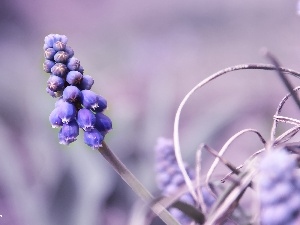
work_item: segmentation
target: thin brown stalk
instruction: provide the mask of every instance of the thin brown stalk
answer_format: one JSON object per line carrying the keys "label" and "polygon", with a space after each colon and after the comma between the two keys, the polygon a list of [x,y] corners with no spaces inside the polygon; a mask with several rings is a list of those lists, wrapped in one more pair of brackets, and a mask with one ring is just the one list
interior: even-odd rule
{"label": "thin brown stalk", "polygon": [[[117,157],[109,148],[105,142],[103,142],[103,146],[98,149],[98,150],[102,155],[110,164],[113,168],[120,176],[132,189],[145,203],[150,205],[150,204],[154,199],[152,195],[140,182],[127,168]],[[161,204],[157,204],[153,206],[151,206],[152,211],[158,216],[168,225],[180,225]]]}

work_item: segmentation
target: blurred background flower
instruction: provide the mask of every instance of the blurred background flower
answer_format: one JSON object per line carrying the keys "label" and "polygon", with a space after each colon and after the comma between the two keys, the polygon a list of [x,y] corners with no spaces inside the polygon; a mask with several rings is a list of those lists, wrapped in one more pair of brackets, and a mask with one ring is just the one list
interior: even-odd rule
{"label": "blurred background flower", "polygon": [[[171,137],[176,109],[185,94],[198,82],[209,75],[223,68],[241,63],[266,62],[259,52],[262,47],[267,47],[285,66],[300,71],[300,18],[297,14],[297,1],[240,1],[236,0],[222,1],[132,1],[69,1],[2,0],[0,9],[1,89],[0,102],[0,204],[1,224],[17,225],[22,224],[63,224],[104,224],[117,225],[128,224],[130,207],[138,199],[97,152],[84,145],[83,138],[68,147],[57,144],[57,130],[51,129],[48,118],[56,100],[50,98],[45,90],[48,77],[42,70],[44,37],[50,33],[65,34],[85,70],[85,74],[93,76],[95,83],[92,90],[106,97],[109,109],[105,112],[113,120],[114,128],[105,139],[110,147],[133,172],[153,193],[157,191],[153,166],[154,158],[153,149],[158,136]],[[196,147],[203,142],[217,149],[238,130],[249,127],[259,130],[268,138],[273,115],[279,101],[286,91],[275,72],[257,71],[239,71],[230,76],[218,79],[195,94],[184,108],[180,125],[183,154],[186,161],[193,162]],[[255,138],[246,136],[240,139],[231,148],[240,150],[238,155],[234,150],[224,156],[229,158],[233,151],[236,166],[261,145]],[[292,101],[283,113],[295,115],[299,112]],[[203,171],[210,165],[212,158],[205,155],[206,159]],[[295,77],[292,81],[295,85],[299,82]]]}

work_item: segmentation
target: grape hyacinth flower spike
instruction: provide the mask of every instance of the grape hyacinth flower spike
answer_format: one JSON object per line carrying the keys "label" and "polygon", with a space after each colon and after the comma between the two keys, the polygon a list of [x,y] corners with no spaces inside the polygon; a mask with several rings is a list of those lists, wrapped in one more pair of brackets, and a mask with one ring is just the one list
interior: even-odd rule
{"label": "grape hyacinth flower spike", "polygon": [[[156,177],[157,185],[161,192],[163,196],[170,196],[178,191],[180,187],[184,185],[184,179],[181,172],[176,160],[174,149],[173,140],[164,138],[159,138],[155,147]],[[182,225],[186,225],[191,224],[192,220],[182,212],[175,208],[170,208],[170,212]],[[210,194],[207,188],[203,186],[201,189],[203,200],[206,207],[210,208],[213,204],[215,202],[215,198]],[[179,200],[191,205],[195,207],[197,205],[195,201],[190,193],[185,193],[187,194],[182,195]],[[187,165],[185,165],[189,177],[193,180],[195,179],[195,172],[192,168]]]}
{"label": "grape hyacinth flower spike", "polygon": [[64,35],[54,34],[50,34],[45,37],[44,44],[44,56],[45,60],[43,64],[43,68],[45,72],[51,74],[47,82],[47,91],[52,97],[56,98],[60,97],[55,104],[55,109],[50,113],[49,120],[53,128],[61,128],[58,135],[59,143],[68,145],[76,140],[79,133],[79,127],[84,131],[84,142],[89,146],[95,149],[101,147],[104,137],[108,131],[112,129],[112,123],[109,117],[103,114],[103,112],[107,107],[107,103],[106,99],[90,90],[95,82],[91,76],[83,74],[84,70],[78,59],[74,57],[74,50],[68,45],[68,38]]}
{"label": "grape hyacinth flower spike", "polygon": [[[104,141],[104,137],[112,128],[112,122],[108,116],[103,113],[107,106],[107,102],[104,97],[93,92],[91,89],[94,83],[94,79],[90,76],[84,74],[84,70],[78,59],[74,57],[74,51],[68,44],[68,38],[64,35],[54,34],[50,34],[45,37],[44,50],[44,56],[45,60],[43,64],[43,68],[45,72],[50,74],[47,84],[46,92],[54,98],[58,98],[54,108],[49,117],[49,121],[53,128],[60,128],[58,135],[59,143],[67,145],[77,140],[80,127],[84,133],[84,142],[92,148],[98,150],[120,176],[144,202],[148,204],[154,200],[153,196],[147,190],[135,177],[108,147]],[[152,211],[157,215],[168,225],[179,225],[179,223],[169,214],[167,210],[162,207],[157,208],[151,207]]]}
{"label": "grape hyacinth flower spike", "polygon": [[293,155],[289,154],[283,149],[271,149],[262,159],[260,165],[260,174],[257,186],[259,192],[260,208],[260,221],[262,225],[275,225],[279,224],[292,225],[300,224],[300,187],[299,176],[297,172],[297,160]]}

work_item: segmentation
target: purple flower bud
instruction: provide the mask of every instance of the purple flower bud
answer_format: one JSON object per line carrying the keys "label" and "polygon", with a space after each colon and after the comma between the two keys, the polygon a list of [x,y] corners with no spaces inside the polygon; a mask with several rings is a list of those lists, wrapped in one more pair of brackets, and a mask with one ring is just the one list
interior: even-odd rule
{"label": "purple flower bud", "polygon": [[107,103],[106,98],[105,100],[102,96],[98,95],[98,100],[97,104],[98,102],[98,107],[93,110],[96,112],[103,112],[103,110],[107,108]]}
{"label": "purple flower bud", "polygon": [[85,108],[90,109],[96,109],[98,106],[98,95],[93,92],[94,91],[88,90],[82,90],[83,99],[82,100],[82,104]]}
{"label": "purple flower bud", "polygon": [[43,70],[47,73],[51,73],[51,69],[55,64],[56,63],[51,60],[45,60],[43,64]]}
{"label": "purple flower bud", "polygon": [[68,40],[67,36],[63,35],[60,35],[60,40],[58,40],[65,44],[67,44]]}
{"label": "purple flower bud", "polygon": [[52,128],[57,128],[63,125],[61,118],[58,116],[58,112],[59,110],[60,109],[56,108],[50,113],[49,119],[50,123],[52,126]]}
{"label": "purple flower bud", "polygon": [[54,75],[65,78],[65,77],[67,73],[67,68],[65,64],[61,63],[56,63],[51,69],[51,73]]}
{"label": "purple flower bud", "polygon": [[79,127],[83,129],[85,131],[91,131],[94,127],[96,121],[96,117],[95,116],[90,110],[86,109],[83,108],[78,111],[77,120]]}
{"label": "purple flower bud", "polygon": [[63,94],[63,99],[68,102],[73,103],[79,101],[77,102],[81,101],[82,95],[81,91],[75,86],[68,86],[64,89]]}
{"label": "purple flower bud", "polygon": [[64,35],[54,34],[50,34],[46,36],[44,40],[45,44],[44,45],[44,50],[46,50],[48,48],[52,48],[57,41],[59,41],[66,45],[68,40],[66,36]]}
{"label": "purple flower bud", "polygon": [[46,50],[48,48],[52,48],[54,43],[54,34],[50,34],[46,36],[44,40],[44,44],[45,42],[44,46],[44,50]]}
{"label": "purple flower bud", "polygon": [[66,48],[66,44],[60,41],[58,41],[53,44],[53,49],[56,51],[62,51]]}
{"label": "purple flower bud", "polygon": [[47,48],[44,53],[44,55],[45,59],[52,60],[54,60],[54,55],[55,55],[57,51],[56,51],[52,48]]}
{"label": "purple flower bud", "polygon": [[68,69],[72,71],[78,71],[78,70],[80,66],[80,62],[77,58],[73,57],[72,57],[68,59],[68,63],[67,64]]}
{"label": "purple flower bud", "polygon": [[102,145],[103,137],[102,135],[98,130],[94,129],[93,130],[84,132],[84,142],[89,146],[95,149],[101,147]]}
{"label": "purple flower bud", "polygon": [[47,83],[47,87],[52,91],[56,92],[62,90],[64,88],[64,84],[65,82],[63,78],[53,75],[51,75],[48,80]]}
{"label": "purple flower bud", "polygon": [[63,124],[63,126],[60,131],[58,135],[59,139],[59,143],[67,145],[73,142],[77,139],[77,137],[79,134],[79,127],[76,121],[72,120],[74,121],[71,121],[67,124]]}
{"label": "purple flower bud", "polygon": [[44,50],[46,50],[47,48],[51,48],[47,45],[49,44],[44,44],[43,47]]}
{"label": "purple flower bud", "polygon": [[66,81],[71,85],[75,85],[79,83],[80,83],[81,80],[83,75],[80,72],[76,71],[71,71],[67,74]]}
{"label": "purple flower bud", "polygon": [[63,98],[62,97],[58,99],[55,103],[55,108],[60,107],[60,104],[64,102],[65,102]]}
{"label": "purple flower bud", "polygon": [[68,124],[70,121],[75,119],[76,115],[76,109],[74,105],[70,103],[66,102],[62,102],[59,106],[60,107],[57,107],[59,110],[58,114],[59,116],[62,120],[62,122]]}
{"label": "purple flower bud", "polygon": [[102,113],[97,113],[95,114],[96,120],[95,127],[98,131],[106,133],[110,130],[112,129],[112,122],[109,117],[105,115]]}
{"label": "purple flower bud", "polygon": [[79,71],[82,75],[84,73],[84,69],[81,65],[78,69],[78,73]]}
{"label": "purple flower bud", "polygon": [[67,62],[67,61],[69,57],[69,55],[64,51],[58,51],[54,56],[54,60],[58,63],[63,63]]}
{"label": "purple flower bud", "polygon": [[68,54],[70,58],[74,56],[74,52],[72,48],[70,46],[66,46],[65,49],[65,50]]}
{"label": "purple flower bud", "polygon": [[82,79],[79,85],[79,88],[82,90],[90,90],[93,84],[94,84],[94,80],[91,76],[87,75],[83,75]]}
{"label": "purple flower bud", "polygon": [[51,90],[50,90],[47,86],[46,91],[51,97],[56,98],[62,96],[62,92],[60,91],[55,92]]}

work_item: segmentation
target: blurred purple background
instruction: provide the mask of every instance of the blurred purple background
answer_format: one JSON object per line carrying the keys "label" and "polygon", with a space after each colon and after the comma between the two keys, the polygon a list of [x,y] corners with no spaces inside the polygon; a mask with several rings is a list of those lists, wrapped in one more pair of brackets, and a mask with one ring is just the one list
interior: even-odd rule
{"label": "blurred purple background", "polygon": [[[45,91],[47,76],[42,70],[44,37],[50,33],[65,34],[85,70],[85,74],[93,76],[95,80],[93,90],[108,99],[109,109],[105,112],[112,118],[114,129],[105,139],[110,147],[150,191],[158,195],[155,183],[153,148],[159,136],[171,137],[176,109],[184,96],[192,87],[209,75],[229,66],[245,63],[269,63],[260,53],[261,47],[266,47],[277,56],[283,66],[300,71],[300,18],[297,14],[296,1],[240,1],[236,0],[222,1],[119,1],[66,1],[2,0],[0,8],[1,89],[0,102],[1,106],[0,115],[0,216],[0,224],[15,225],[34,224],[79,225],[83,224],[96,225],[104,224],[115,225],[129,224],[132,205],[139,200],[117,175],[97,151],[91,151],[83,142],[81,135],[75,143],[67,147],[58,144],[57,135],[58,130],[52,129],[47,119],[54,106],[54,101]],[[287,91],[275,72],[261,71],[239,71],[217,80],[200,90],[189,100],[182,113],[180,125],[180,134],[184,159],[192,164],[197,146],[204,142],[218,150],[228,138],[241,129],[250,128],[258,129],[267,139],[270,132],[272,117],[280,100]],[[250,134],[238,140],[226,157],[237,165],[262,145],[255,136]],[[297,116],[298,111],[291,100],[284,114]],[[204,174],[213,158],[204,154]],[[291,78],[295,87],[299,82],[296,78]]]}

